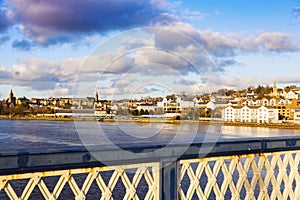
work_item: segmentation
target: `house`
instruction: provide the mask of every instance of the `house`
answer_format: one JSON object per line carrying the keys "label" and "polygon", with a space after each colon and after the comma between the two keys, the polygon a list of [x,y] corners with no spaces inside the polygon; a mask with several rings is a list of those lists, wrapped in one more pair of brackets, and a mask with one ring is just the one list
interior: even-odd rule
{"label": "house", "polygon": [[279,117],[280,119],[284,119],[293,120],[294,118],[294,112],[292,112],[292,110],[298,107],[297,102],[297,101],[298,100],[294,99],[290,101],[289,100],[289,104],[278,105],[277,108],[279,113]]}
{"label": "house", "polygon": [[294,118],[294,123],[296,124],[300,124],[300,108],[299,107],[294,109],[293,108]]}
{"label": "house", "polygon": [[277,103],[281,100],[280,99],[275,97],[271,98],[267,97],[268,98],[263,98],[260,100],[260,104],[258,105],[271,106],[275,106],[279,104]]}
{"label": "house", "polygon": [[162,106],[165,113],[179,113],[181,110],[181,105],[180,98],[179,98],[174,94],[172,95],[167,96],[164,98],[163,99],[161,103],[157,102],[159,103],[157,103],[158,107]]}
{"label": "house", "polygon": [[276,107],[266,106],[228,106],[222,110],[222,118],[224,121],[233,122],[249,122],[264,123],[268,123],[278,121],[278,110]]}
{"label": "house", "polygon": [[195,106],[195,99],[190,97],[179,97],[178,101],[179,101],[181,106],[180,109],[182,111],[188,111],[192,110]]}
{"label": "house", "polygon": [[257,106],[261,105],[261,104],[260,100],[247,99],[243,101],[242,104],[242,105],[253,106]]}
{"label": "house", "polygon": [[21,97],[17,98],[16,103],[18,105],[23,105],[21,104],[25,105],[30,103],[30,100],[28,99],[24,96],[25,97]]}
{"label": "house", "polygon": [[111,101],[105,100],[98,100],[98,101],[94,103],[94,113],[95,115],[106,116],[109,114],[111,114]]}
{"label": "house", "polygon": [[72,104],[72,98],[61,98],[60,97],[59,102],[58,104],[60,108],[68,109],[71,108]]}
{"label": "house", "polygon": [[244,106],[229,106],[225,108],[222,111],[222,119],[225,121],[230,122],[234,122],[238,121],[238,120],[240,117],[240,113],[239,109],[243,107]]}
{"label": "house", "polygon": [[260,123],[267,123],[274,122],[278,121],[278,109],[276,107],[268,106],[262,106],[258,108],[257,109],[257,122]]}
{"label": "house", "polygon": [[137,106],[137,110],[142,111],[140,110],[149,111],[147,112],[154,111],[152,112],[156,111],[157,106],[155,104],[143,103],[144,104],[140,104]]}
{"label": "house", "polygon": [[282,94],[282,97],[284,97],[284,99],[298,99],[298,93],[295,92],[291,90],[288,92],[284,91]]}
{"label": "house", "polygon": [[88,97],[84,98],[73,98],[72,101],[72,105],[73,109],[92,109],[94,107],[94,103],[95,101],[94,97]]}
{"label": "house", "polygon": [[179,113],[183,111],[189,111],[194,109],[195,107],[195,105],[198,100],[198,99],[191,97],[182,96],[182,97],[172,94],[173,95],[169,95],[162,99],[162,101],[158,101],[157,104],[157,110],[163,109],[164,113]]}

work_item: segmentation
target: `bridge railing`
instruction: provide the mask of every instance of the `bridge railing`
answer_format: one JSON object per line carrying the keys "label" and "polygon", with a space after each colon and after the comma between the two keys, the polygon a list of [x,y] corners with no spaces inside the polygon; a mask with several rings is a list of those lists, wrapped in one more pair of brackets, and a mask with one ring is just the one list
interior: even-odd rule
{"label": "bridge railing", "polygon": [[[167,145],[157,144],[133,146],[105,147],[95,147],[87,149],[82,147],[77,147],[49,150],[38,150],[11,152],[2,152],[0,156],[0,199],[130,199],[259,199],[300,199],[300,138],[266,138],[264,139],[240,140],[231,140],[214,143],[195,143],[190,145],[180,144]],[[163,154],[159,149],[164,149]]]}

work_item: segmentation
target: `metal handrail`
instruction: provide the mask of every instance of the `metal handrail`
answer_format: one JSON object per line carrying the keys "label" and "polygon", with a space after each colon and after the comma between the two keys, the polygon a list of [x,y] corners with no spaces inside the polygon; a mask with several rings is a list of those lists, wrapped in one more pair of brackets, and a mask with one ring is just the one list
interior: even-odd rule
{"label": "metal handrail", "polygon": [[[96,181],[102,193],[101,199],[110,199],[112,192],[117,180],[122,181],[126,188],[126,199],[137,197],[136,188],[142,176],[147,181],[148,191],[146,195],[148,199],[190,199],[195,192],[199,198],[208,199],[212,191],[218,199],[224,199],[225,192],[230,190],[233,199],[238,199],[241,188],[245,186],[247,198],[255,198],[254,192],[257,185],[260,189],[259,194],[269,198],[269,194],[282,200],[287,197],[294,198],[300,198],[300,188],[291,189],[294,181],[300,181],[300,177],[297,173],[300,163],[300,137],[276,137],[272,138],[261,138],[225,139],[215,142],[184,144],[166,144],[160,143],[150,144],[107,146],[69,147],[53,149],[37,149],[0,152],[0,178],[1,182],[0,191],[4,190],[10,199],[28,199],[35,188],[39,188],[45,199],[57,199],[65,185],[69,184],[76,198],[81,199],[86,197],[92,183]],[[10,180],[29,180],[20,197],[15,193],[14,189],[10,184]],[[53,191],[49,190],[43,181],[43,177],[60,176],[59,180]],[[83,186],[80,188],[72,176],[81,173],[88,174]],[[104,183],[100,172],[110,170],[114,172],[108,184]],[[202,173],[209,177],[205,190],[201,189],[199,183]],[[138,172],[131,181],[126,174],[126,169],[136,168]],[[221,171],[227,177],[223,179],[222,187],[217,186],[217,174]],[[185,176],[189,177],[191,181],[187,191],[181,185]],[[251,171],[256,174],[251,183],[254,188],[250,188],[250,182],[244,175]],[[277,190],[269,193],[264,190],[271,182]],[[276,166],[280,167],[280,177],[277,177],[272,173]],[[282,181],[288,185],[287,189],[281,191],[279,187]],[[208,163],[212,161],[216,165],[211,169]],[[238,170],[238,177],[234,177],[233,170]],[[289,170],[296,176],[294,178],[287,174]],[[197,164],[197,169],[194,173],[192,165]],[[238,179],[237,183],[230,182],[233,178]],[[263,173],[267,173],[267,178],[263,178]],[[280,157],[284,157],[284,161],[281,161]],[[260,160],[257,165],[255,160]],[[292,164],[292,168],[287,170]],[[230,163],[229,167],[226,162]]]}
{"label": "metal handrail", "polygon": [[[144,162],[160,162],[174,160],[172,161],[183,159],[198,158],[216,156],[237,155],[279,151],[300,150],[300,137],[272,137],[274,138],[234,139],[230,139],[224,140],[214,143],[171,144],[156,143],[152,144],[141,144],[132,146],[128,145],[110,146],[70,147],[51,149],[36,149],[0,152],[0,175],[25,173],[26,172],[68,169],[87,167],[111,165],[134,164]],[[163,148],[163,154],[157,151]],[[124,153],[128,152],[124,158]]]}

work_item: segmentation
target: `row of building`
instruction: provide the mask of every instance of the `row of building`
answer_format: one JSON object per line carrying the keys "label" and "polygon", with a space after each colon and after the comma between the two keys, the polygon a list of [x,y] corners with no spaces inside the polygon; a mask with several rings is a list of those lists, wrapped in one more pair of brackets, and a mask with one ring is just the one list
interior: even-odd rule
{"label": "row of building", "polygon": [[92,113],[99,116],[129,115],[135,112],[144,114],[159,115],[169,113],[181,114],[193,111],[200,112],[204,110],[214,111],[219,115],[207,115],[207,117],[217,117],[221,118],[225,121],[234,122],[245,122],[268,123],[277,122],[280,120],[289,120],[300,121],[300,110],[299,89],[291,90],[287,92],[281,89],[277,89],[275,82],[271,92],[260,97],[253,91],[247,91],[244,96],[226,95],[219,95],[205,94],[196,96],[178,95],[174,94],[164,97],[140,99],[141,100],[128,100],[126,99],[114,101],[108,100],[100,100],[97,91],[94,97],[78,98],[53,98],[43,99],[33,98],[30,100],[25,97],[19,98],[15,98],[11,89],[8,99],[3,101],[8,105],[17,105],[26,103],[32,107],[48,107],[54,110],[58,113],[67,113],[67,111],[74,112],[74,110],[80,112],[83,110],[88,113]]}

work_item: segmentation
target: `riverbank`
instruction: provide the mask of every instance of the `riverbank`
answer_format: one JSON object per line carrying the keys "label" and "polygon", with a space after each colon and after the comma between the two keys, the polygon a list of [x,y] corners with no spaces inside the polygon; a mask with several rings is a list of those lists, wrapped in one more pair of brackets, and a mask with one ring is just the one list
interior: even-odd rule
{"label": "riverbank", "polygon": [[257,127],[268,128],[285,129],[300,129],[300,124],[284,123],[252,123],[233,122],[224,122],[224,125],[229,126],[247,127]]}
{"label": "riverbank", "polygon": [[[0,115],[0,120],[37,120],[54,121],[72,121],[76,120],[74,118],[70,118],[70,117],[68,118],[56,117],[43,117],[27,116],[12,116],[12,117],[4,115]],[[96,121],[95,119],[92,121]]]}
{"label": "riverbank", "polygon": [[237,122],[226,122],[219,120],[177,120],[171,119],[165,118],[167,119],[157,118],[135,118],[131,119],[125,118],[126,119],[112,118],[102,118],[104,119],[100,119],[97,121],[106,122],[127,122],[148,123],[167,123],[178,124],[182,123],[189,124],[198,124],[207,125],[228,126],[249,127],[256,127],[271,128],[292,129],[300,129],[300,124],[284,123],[257,123]]}
{"label": "riverbank", "polygon": [[0,116],[0,121],[1,119],[10,120],[34,120],[57,121],[74,121],[78,120],[83,121],[89,121],[112,122],[125,122],[148,123],[165,123],[178,124],[182,123],[189,124],[215,125],[222,126],[226,126],[249,127],[256,127],[284,129],[300,129],[300,124],[284,123],[258,123],[236,122],[227,122],[211,120],[210,121],[206,120],[198,120],[200,121],[192,120],[177,120],[165,118],[84,118],[62,117],[46,117],[24,116],[16,116],[12,117],[1,115]]}

